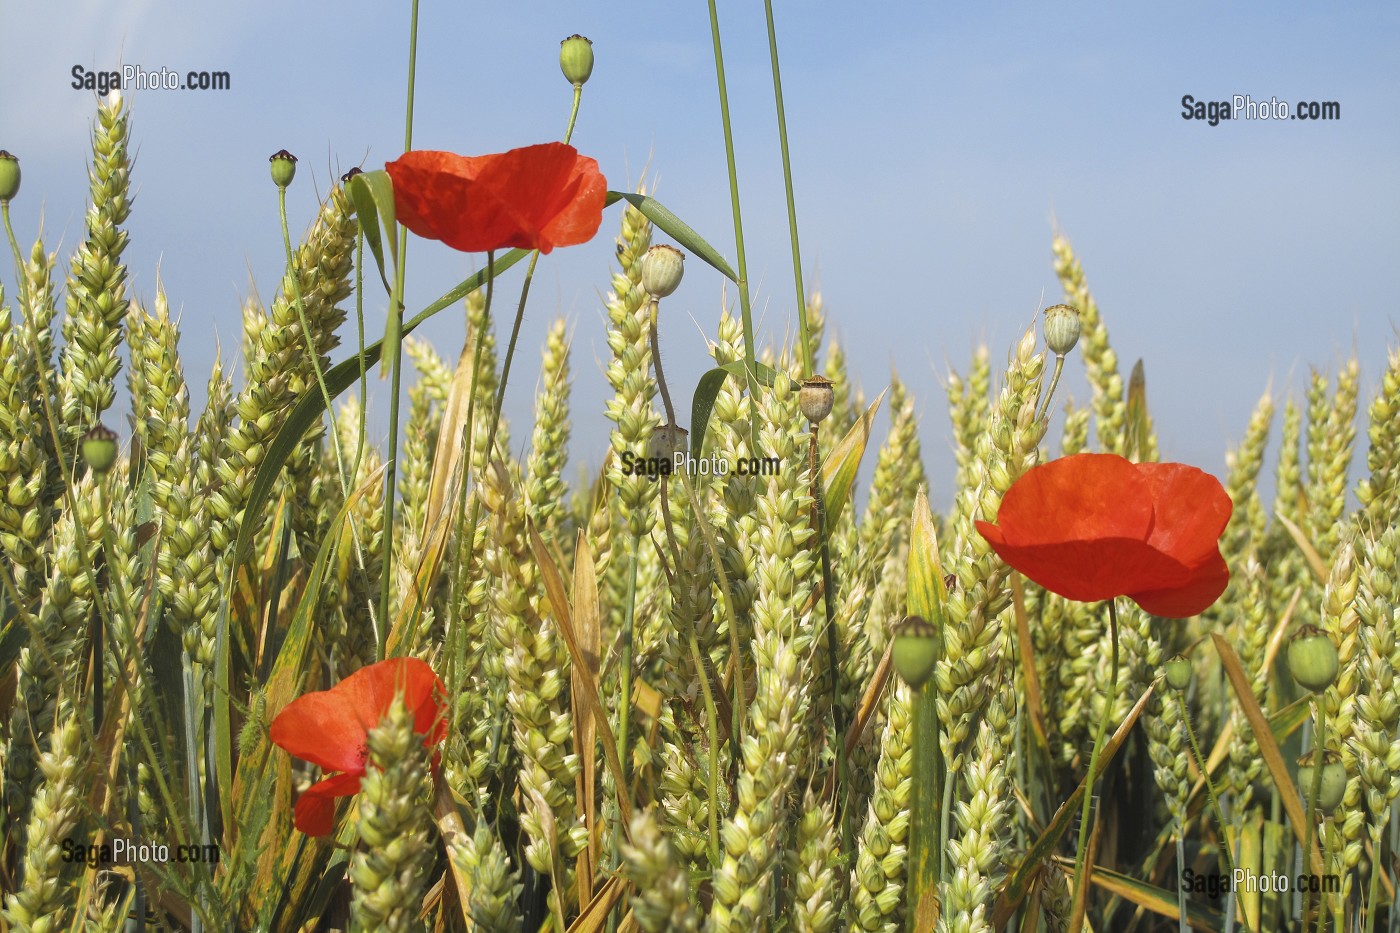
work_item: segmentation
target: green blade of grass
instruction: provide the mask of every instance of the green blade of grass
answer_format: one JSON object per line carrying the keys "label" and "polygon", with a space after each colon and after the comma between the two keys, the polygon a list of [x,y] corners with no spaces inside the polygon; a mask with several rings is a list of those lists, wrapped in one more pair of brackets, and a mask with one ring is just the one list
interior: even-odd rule
{"label": "green blade of grass", "polygon": [[621,200],[626,200],[656,225],[689,251],[698,256],[730,280],[738,284],[738,276],[722,255],[692,228],[671,211],[654,198],[640,193],[609,191],[606,198],[605,207]]}
{"label": "green blade of grass", "polygon": [[[1090,872],[1091,883],[1144,909],[1168,918],[1176,919],[1178,915],[1178,903],[1177,894],[1120,873],[1093,866]],[[1186,901],[1186,915],[1193,930],[1222,930],[1225,917],[1218,911],[1191,901]]]}
{"label": "green blade of grass", "polygon": [[[1231,645],[1217,633],[1212,633],[1211,637],[1231,685],[1254,733],[1260,754],[1274,781],[1276,791],[1300,844],[1306,844],[1306,819],[1302,802],[1274,737],[1270,722],[1263,712],[1255,698],[1248,678],[1237,655]],[[1308,856],[1311,870],[1320,877],[1324,872],[1321,854],[1315,838]]]}

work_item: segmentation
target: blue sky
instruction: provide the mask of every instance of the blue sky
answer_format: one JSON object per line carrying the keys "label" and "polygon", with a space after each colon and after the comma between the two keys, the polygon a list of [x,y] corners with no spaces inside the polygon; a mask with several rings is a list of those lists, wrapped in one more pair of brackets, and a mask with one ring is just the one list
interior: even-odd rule
{"label": "blue sky", "polygon": [[[833,325],[871,397],[896,367],[917,395],[934,502],[947,502],[952,460],[941,378],[985,341],[998,362],[1039,305],[1061,298],[1049,251],[1053,220],[1075,245],[1125,371],[1143,356],[1163,455],[1218,472],[1265,386],[1300,396],[1310,364],[1330,370],[1355,349],[1370,398],[1400,319],[1400,8],[1385,3],[1138,6],[1016,3],[953,9],[897,1],[867,8],[816,0],[775,4],[806,274],[820,284]],[[182,352],[198,403],[216,346],[237,353],[240,300],[255,280],[266,300],[283,267],[268,155],[284,146],[302,159],[288,201],[294,230],[310,223],[319,191],[351,165],[378,167],[402,151],[407,4],[80,2],[54,6],[0,2],[0,145],[22,158],[24,187],[12,210],[20,239],[31,242],[39,226],[65,259],[82,235],[91,93],[72,89],[72,67],[229,71],[231,91],[130,91],[137,193],[128,256],[136,298],[150,300],[158,272],[183,321]],[[539,1],[526,5],[421,4],[415,146],[479,154],[559,138],[571,94],[557,67],[558,40],[576,31],[594,39],[598,63],[585,93],[574,145],[598,159],[613,188],[628,187],[647,166],[659,198],[732,258],[733,235],[706,4]],[[755,311],[769,339],[797,328],[762,4],[720,2]],[[595,465],[606,442],[603,305],[618,214],[611,210],[596,241],[545,256],[533,286],[507,406],[521,445],[546,325],[560,313],[574,326],[575,457]],[[673,392],[688,398],[726,294],[721,276],[692,261],[683,289],[667,303],[662,338]],[[1339,101],[1337,122],[1196,122],[1181,118],[1181,97]],[[417,240],[410,246],[409,308],[425,306],[474,268],[473,258]],[[463,340],[461,316],[446,311],[423,332],[452,360]],[[382,328],[383,300],[371,294],[371,331]],[[1077,366],[1065,388],[1088,400]]]}

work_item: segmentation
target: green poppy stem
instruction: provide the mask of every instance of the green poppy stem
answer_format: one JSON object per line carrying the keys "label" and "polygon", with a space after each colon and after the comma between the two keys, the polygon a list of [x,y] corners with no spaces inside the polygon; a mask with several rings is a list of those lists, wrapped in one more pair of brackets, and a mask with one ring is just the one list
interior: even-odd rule
{"label": "green poppy stem", "polygon": [[1044,398],[1043,405],[1036,417],[1037,422],[1044,420],[1048,414],[1052,400],[1060,379],[1064,362],[1064,354],[1057,354],[1050,384],[1047,392]]}
{"label": "green poppy stem", "polygon": [[1075,861],[1076,899],[1083,897],[1087,891],[1088,877],[1087,867],[1084,863],[1089,833],[1089,824],[1099,759],[1116,700],[1118,680],[1119,653],[1118,623],[1114,599],[1108,600],[1110,622],[1111,661],[1108,693],[1099,722],[1086,777]]}
{"label": "green poppy stem", "polygon": [[[401,317],[398,323],[391,322],[390,328],[397,327],[388,364],[391,383],[390,397],[388,448],[384,483],[383,526],[384,557],[381,571],[380,611],[378,623],[376,660],[384,660],[390,624],[391,584],[393,576],[394,508],[398,446],[402,348],[396,332],[401,331],[407,247],[407,228],[400,225],[395,282],[388,315]],[[404,152],[411,152],[414,105],[419,1],[412,0],[405,121]]]}
{"label": "green poppy stem", "polygon": [[1178,692],[1177,698],[1181,720],[1186,731],[1195,763],[1203,778],[1220,830],[1222,844],[1221,849],[1224,855],[1228,876],[1233,877],[1234,870],[1232,852],[1227,830],[1227,823],[1213,783],[1211,779],[1207,763],[1201,752],[1197,737],[1186,706],[1184,697]]}
{"label": "green poppy stem", "polygon": [[659,311],[659,299],[651,298],[649,306],[649,325],[652,355],[652,361],[656,376],[658,388],[662,398],[668,425],[676,425],[675,414],[667,385],[664,376],[659,343],[658,323]]}
{"label": "green poppy stem", "polygon": [[8,200],[0,202],[0,213],[11,249],[14,257],[16,280],[18,287],[22,306],[28,309],[27,284],[27,279],[24,272],[24,264],[21,251],[12,227]]}
{"label": "green poppy stem", "polygon": [[581,101],[582,85],[577,84],[573,86],[573,94],[571,110],[563,140],[564,144],[569,144],[575,124]]}
{"label": "green poppy stem", "polygon": [[[1313,776],[1307,802],[1304,839],[1302,853],[1304,864],[1308,864],[1313,838],[1314,825],[1316,821],[1317,803],[1320,794],[1325,757],[1325,723],[1317,694],[1313,694],[1312,700],[1315,723],[1312,758],[1313,762]],[[1310,893],[1305,895],[1304,916],[1312,898]],[[1317,908],[1320,917],[1322,913],[1322,902],[1319,895]]]}

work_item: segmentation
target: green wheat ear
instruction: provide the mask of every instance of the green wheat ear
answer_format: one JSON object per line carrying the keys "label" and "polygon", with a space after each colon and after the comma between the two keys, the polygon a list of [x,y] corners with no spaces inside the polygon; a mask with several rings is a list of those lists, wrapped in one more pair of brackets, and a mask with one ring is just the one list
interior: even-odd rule
{"label": "green wheat ear", "polygon": [[430,841],[427,801],[429,794],[428,755],[401,698],[395,698],[383,721],[369,732],[367,742],[371,759],[361,784],[357,832],[363,847],[354,856],[348,873],[354,890],[351,906],[352,930],[405,931],[417,929],[423,895],[428,887],[430,862],[435,853]]}
{"label": "green wheat ear", "polygon": [[69,451],[79,436],[98,423],[115,398],[115,377],[121,365],[116,351],[122,339],[121,326],[128,308],[126,293],[127,269],[120,261],[129,237],[120,227],[127,219],[131,210],[127,115],[121,97],[100,104],[92,141],[91,200],[86,219],[87,237],[73,258],[66,286],[66,316],[62,327],[65,345],[60,361],[59,414]]}

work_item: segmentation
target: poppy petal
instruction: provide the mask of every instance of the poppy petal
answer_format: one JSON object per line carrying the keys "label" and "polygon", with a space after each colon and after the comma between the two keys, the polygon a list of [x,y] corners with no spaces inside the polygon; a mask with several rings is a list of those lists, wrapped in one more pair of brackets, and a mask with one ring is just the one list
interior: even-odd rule
{"label": "poppy petal", "polygon": [[1091,541],[1074,541],[1018,546],[998,541],[994,527],[979,523],[978,527],[996,552],[1006,563],[1037,584],[1068,599],[1084,602],[1100,601],[1140,590],[1147,591],[1189,582],[1192,570],[1141,541],[1122,538],[1108,538]]}
{"label": "poppy petal", "polygon": [[1170,618],[1187,618],[1200,614],[1216,602],[1223,593],[1229,581],[1229,571],[1224,559],[1217,550],[1205,564],[1194,570],[1188,582],[1184,584],[1161,590],[1130,593],[1126,594],[1143,609],[1153,615]]}
{"label": "poppy petal", "polygon": [[550,251],[556,246],[574,245],[591,239],[599,227],[606,194],[606,182],[593,159],[581,156],[573,147],[558,142],[518,148],[504,153],[470,157],[435,151],[412,151],[385,166],[394,185],[396,210],[402,223],[421,236],[439,240],[459,251],[478,252],[510,247]]}
{"label": "poppy petal", "polygon": [[587,242],[595,236],[600,226],[607,192],[606,178],[598,171],[597,161],[580,156],[574,169],[575,190],[568,203],[541,230],[541,251],[547,253],[554,247],[575,245]]}
{"label": "poppy petal", "polygon": [[425,744],[432,744],[445,737],[445,687],[429,665],[416,657],[392,658],[363,668],[346,678],[330,692],[341,694],[346,714],[364,726],[365,734],[379,723],[391,706],[396,695],[402,693],[405,706],[414,716],[415,731],[426,736]]}
{"label": "poppy petal", "polygon": [[1198,563],[1218,554],[1218,540],[1226,526],[1232,511],[1232,502],[1219,481],[1212,475],[1194,467],[1177,463],[1143,463],[1135,468],[1150,486],[1154,509],[1154,525],[1148,543],[1189,565]]}
{"label": "poppy petal", "polygon": [[1013,484],[1003,498],[995,525],[980,520],[975,526],[1003,561],[1046,589],[1076,601],[1098,601],[1126,594],[1154,616],[1185,617],[1200,613],[1221,595],[1230,576],[1218,548],[1218,539],[1228,521],[1233,505],[1217,479],[1201,470],[1181,464],[1135,464],[1117,455],[1079,454],[1032,468]]}
{"label": "poppy petal", "polygon": [[445,687],[427,663],[415,658],[393,658],[357,670],[329,690],[310,693],[291,701],[272,722],[270,729],[272,741],[290,753],[332,771],[354,772],[363,770],[368,730],[379,723],[398,692],[403,691],[405,706],[414,713],[415,730],[426,735],[425,744],[432,744],[445,738],[446,723],[443,717]]}
{"label": "poppy petal", "polygon": [[359,793],[362,773],[334,775],[311,786],[297,801],[294,808],[294,826],[308,836],[328,836],[334,828],[335,799]]}
{"label": "poppy petal", "polygon": [[1081,454],[1052,461],[1029,470],[1006,491],[996,519],[1007,540],[1014,545],[1044,544],[1114,538],[1144,540],[1153,525],[1153,506],[1149,488],[1131,462],[1114,454]]}

